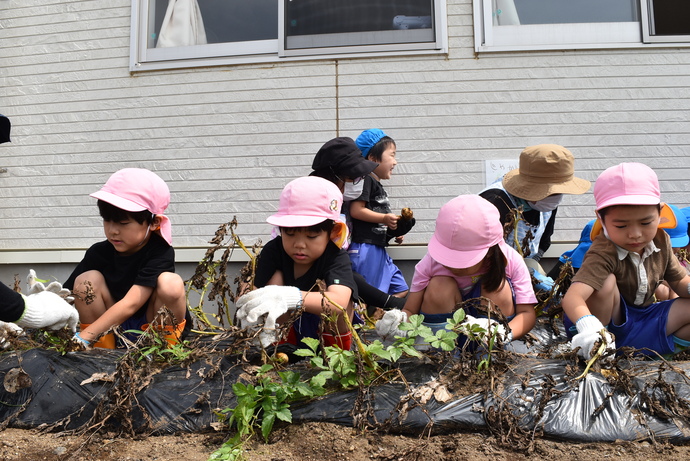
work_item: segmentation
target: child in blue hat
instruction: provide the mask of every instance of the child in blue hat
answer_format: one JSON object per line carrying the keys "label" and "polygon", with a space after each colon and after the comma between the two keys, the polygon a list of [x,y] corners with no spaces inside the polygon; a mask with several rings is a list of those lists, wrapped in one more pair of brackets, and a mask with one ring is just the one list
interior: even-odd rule
{"label": "child in blue hat", "polygon": [[[379,129],[370,129],[362,132],[355,141],[365,158],[378,164],[374,171],[365,177],[361,195],[350,203],[349,213],[352,219],[352,242],[348,250],[354,271],[362,275],[368,283],[386,293],[400,297],[406,296],[409,288],[400,270],[394,263],[386,251],[386,247],[391,237],[391,232],[398,230],[398,216],[392,213],[388,196],[380,181],[390,179],[397,162],[395,141]],[[395,237],[397,243],[402,243],[403,236],[398,233]]]}

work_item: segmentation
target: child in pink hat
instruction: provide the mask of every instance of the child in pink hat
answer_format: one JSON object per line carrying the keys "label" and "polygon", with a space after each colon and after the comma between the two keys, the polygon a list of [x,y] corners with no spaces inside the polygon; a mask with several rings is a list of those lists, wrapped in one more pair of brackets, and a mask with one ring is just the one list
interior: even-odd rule
{"label": "child in pink hat", "polygon": [[[597,220],[592,231],[592,244],[561,303],[567,317],[564,321],[572,338],[571,344],[585,360],[591,358],[596,345],[605,339],[609,352],[624,346],[636,348],[644,355],[673,354],[690,346],[690,277],[674,255],[669,237],[662,229],[676,227],[676,218],[672,210],[660,200],[659,182],[654,171],[642,163],[622,163],[602,171],[594,186]],[[664,280],[681,297],[655,303],[654,292]]]}
{"label": "child in pink hat", "polygon": [[[478,195],[461,195],[446,203],[439,212],[434,233],[428,245],[428,252],[416,266],[411,288],[404,309],[388,311],[375,327],[381,337],[406,336],[397,326],[411,315],[420,314],[424,316],[424,323],[434,331],[444,328],[448,319],[452,317],[457,304],[465,300],[481,297],[487,298],[495,304],[509,321],[510,331],[503,335],[507,341],[520,338],[534,327],[536,320],[534,308],[536,301],[528,269],[520,255],[505,243],[498,210],[488,201]],[[467,321],[494,328],[495,321],[486,322],[473,318],[479,314],[471,307]],[[499,331],[504,332],[504,327],[499,325]]]}
{"label": "child in pink hat", "polygon": [[102,218],[106,240],[92,245],[64,285],[75,293],[75,306],[79,312],[81,327],[74,339],[87,346],[115,348],[115,336],[108,331],[118,326],[123,330],[145,330],[164,305],[172,314],[173,318],[162,320],[158,326],[170,343],[179,342],[187,323],[191,329],[191,318],[187,312],[183,279],[175,271],[175,255],[171,245],[172,239],[170,221],[164,214],[171,199],[167,184],[158,176],[147,169],[127,168],[115,172],[100,190],[90,195],[98,200],[97,204]]}
{"label": "child in pink hat", "polygon": [[[352,321],[354,310],[354,302],[358,296],[348,255],[340,246],[345,229],[340,214],[343,197],[337,186],[328,180],[314,176],[297,178],[287,184],[281,193],[278,211],[267,219],[267,223],[280,227],[280,235],[266,243],[257,260],[254,284],[257,289],[241,297],[236,303],[237,311],[236,315],[242,327],[260,329],[259,338],[262,346],[266,348],[277,342],[286,342],[297,346],[304,337],[321,338],[326,346],[336,345],[345,350],[350,350],[352,338],[345,316]],[[304,310],[292,325],[286,338],[280,337],[277,330],[279,324],[289,320],[288,311]],[[326,283],[323,296],[317,284],[318,279]],[[335,321],[326,321],[324,314],[335,317]],[[341,306],[345,312],[331,303]]]}

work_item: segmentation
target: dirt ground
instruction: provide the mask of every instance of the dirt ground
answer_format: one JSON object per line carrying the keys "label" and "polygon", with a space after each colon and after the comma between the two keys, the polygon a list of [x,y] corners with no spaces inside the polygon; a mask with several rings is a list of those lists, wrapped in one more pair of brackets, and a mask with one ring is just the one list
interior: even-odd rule
{"label": "dirt ground", "polygon": [[[275,430],[269,443],[253,442],[245,451],[246,459],[252,461],[369,461],[374,460],[383,461],[432,460],[437,461],[490,459],[494,461],[549,460],[614,460],[687,459],[690,454],[690,446],[681,446],[647,441],[611,443],[578,443],[539,439],[532,454],[526,454],[499,447],[495,439],[487,434],[472,432],[421,438],[373,433],[360,433],[351,428],[327,423],[308,423],[291,425]],[[19,460],[24,461],[106,461],[170,460],[205,461],[222,443],[225,436],[221,434],[181,434],[173,436],[157,436],[136,440],[96,436],[88,439],[58,434],[43,434],[37,431],[10,428],[0,432],[0,459],[7,461]]]}

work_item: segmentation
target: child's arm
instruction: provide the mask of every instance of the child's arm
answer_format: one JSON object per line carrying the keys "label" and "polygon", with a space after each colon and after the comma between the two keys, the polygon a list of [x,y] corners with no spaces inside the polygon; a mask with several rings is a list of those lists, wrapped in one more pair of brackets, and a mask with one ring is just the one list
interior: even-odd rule
{"label": "child's arm", "polygon": [[667,282],[678,296],[682,298],[690,298],[690,275],[687,275],[680,280],[675,282]]}
{"label": "child's arm", "polygon": [[516,314],[509,324],[512,334],[512,339],[519,339],[529,332],[534,326],[536,322],[536,315],[533,304],[516,304]]}
{"label": "child's arm", "polygon": [[[139,285],[133,285],[124,297],[106,310],[85,329],[80,332],[80,336],[85,340],[91,342],[95,341],[98,336],[114,326],[118,326],[137,312],[141,307],[145,305],[153,293],[154,287],[147,287]],[[84,321],[88,322],[88,319],[81,319]]]}
{"label": "child's arm", "polygon": [[363,221],[373,223],[380,223],[385,225],[394,230],[397,226],[398,216],[392,213],[387,213],[387,214],[376,212],[367,208],[366,207],[366,202],[361,200],[357,200],[350,203],[350,215],[354,218]]}
{"label": "child's arm", "polygon": [[590,310],[586,303],[589,298],[594,292],[594,288],[582,282],[573,282],[562,300],[562,306],[565,313],[575,324],[578,332],[571,340],[571,347],[576,350],[579,346],[578,354],[588,361],[593,355],[595,345],[602,339],[606,341],[607,345],[607,351],[611,351],[615,350],[615,339],[612,334],[608,333],[602,323]]}
{"label": "child's arm", "polygon": [[420,290],[422,291],[414,292],[410,292],[406,299],[405,305],[402,311],[406,313],[407,317],[418,314],[420,312],[425,289]]}

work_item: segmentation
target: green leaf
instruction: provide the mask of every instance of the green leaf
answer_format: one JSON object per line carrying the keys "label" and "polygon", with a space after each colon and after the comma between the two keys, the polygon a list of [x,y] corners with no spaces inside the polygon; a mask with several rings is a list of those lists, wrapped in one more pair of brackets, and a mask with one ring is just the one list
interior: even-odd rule
{"label": "green leaf", "polygon": [[261,429],[264,440],[268,441],[268,437],[272,429],[276,418],[276,414],[266,414],[262,420]]}

